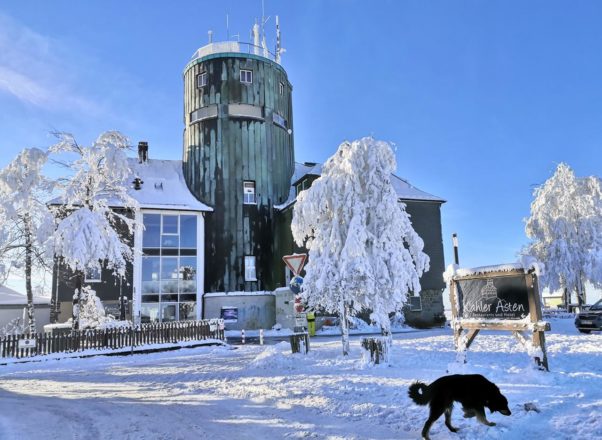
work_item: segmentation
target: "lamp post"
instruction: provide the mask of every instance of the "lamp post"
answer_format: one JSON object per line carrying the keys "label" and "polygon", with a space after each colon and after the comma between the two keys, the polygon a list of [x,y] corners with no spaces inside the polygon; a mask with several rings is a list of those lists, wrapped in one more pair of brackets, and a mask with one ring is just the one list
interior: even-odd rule
{"label": "lamp post", "polygon": [[452,235],[452,239],[454,250],[454,261],[456,265],[459,265],[458,243],[458,238],[456,233],[453,233]]}

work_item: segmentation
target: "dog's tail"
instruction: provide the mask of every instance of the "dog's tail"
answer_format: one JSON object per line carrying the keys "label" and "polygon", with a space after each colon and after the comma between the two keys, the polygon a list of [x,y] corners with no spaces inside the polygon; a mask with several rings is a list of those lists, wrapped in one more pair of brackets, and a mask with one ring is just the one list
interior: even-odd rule
{"label": "dog's tail", "polygon": [[416,404],[421,405],[425,405],[429,403],[431,399],[431,394],[430,396],[429,387],[424,383],[420,382],[416,382],[411,384],[409,388],[408,395]]}

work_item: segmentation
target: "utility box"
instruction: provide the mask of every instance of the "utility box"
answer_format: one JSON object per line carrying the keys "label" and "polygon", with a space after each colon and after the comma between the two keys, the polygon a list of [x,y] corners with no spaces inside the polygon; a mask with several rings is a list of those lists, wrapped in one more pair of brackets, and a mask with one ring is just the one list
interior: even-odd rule
{"label": "utility box", "polygon": [[276,323],[279,323],[284,328],[294,329],[295,325],[295,312],[294,308],[295,300],[295,294],[287,287],[277,288],[274,292],[275,298],[275,310],[276,314],[275,319]]}

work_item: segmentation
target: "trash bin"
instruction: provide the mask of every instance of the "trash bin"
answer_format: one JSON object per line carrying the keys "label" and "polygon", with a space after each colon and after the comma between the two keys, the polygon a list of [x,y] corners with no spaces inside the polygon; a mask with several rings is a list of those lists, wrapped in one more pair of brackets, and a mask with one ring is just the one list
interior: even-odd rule
{"label": "trash bin", "polygon": [[308,330],[309,336],[315,336],[316,329],[315,324],[315,315],[313,312],[309,312],[305,315],[307,316],[307,320]]}

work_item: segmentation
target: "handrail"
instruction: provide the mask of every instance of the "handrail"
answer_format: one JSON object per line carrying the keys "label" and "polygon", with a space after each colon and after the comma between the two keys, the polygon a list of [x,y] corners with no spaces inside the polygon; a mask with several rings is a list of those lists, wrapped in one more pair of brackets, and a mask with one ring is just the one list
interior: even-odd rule
{"label": "handrail", "polygon": [[198,49],[192,56],[191,61],[201,58],[208,55],[219,53],[226,53],[230,52],[237,53],[246,53],[264,57],[272,61],[277,62],[277,58],[275,54],[264,48],[247,42],[227,41],[223,42],[210,43]]}

